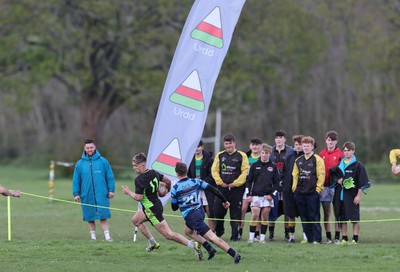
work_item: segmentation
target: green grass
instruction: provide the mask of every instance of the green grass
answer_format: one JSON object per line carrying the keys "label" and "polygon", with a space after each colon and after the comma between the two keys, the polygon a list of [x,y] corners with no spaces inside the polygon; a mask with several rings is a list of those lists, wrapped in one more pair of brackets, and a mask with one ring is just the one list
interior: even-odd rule
{"label": "green grass", "polygon": [[[282,221],[277,222],[276,229],[277,242],[264,244],[240,242],[230,244],[243,255],[240,265],[234,265],[231,257],[220,251],[212,261],[197,261],[189,249],[164,239],[150,227],[152,232],[161,244],[161,249],[151,253],[144,252],[148,242],[138,233],[138,242],[132,243],[133,229],[130,219],[137,207],[137,203],[121,193],[121,184],[133,184],[132,180],[117,180],[116,196],[112,201],[112,218],[110,222],[110,230],[114,243],[105,242],[99,226],[97,231],[98,241],[90,242],[87,224],[82,221],[80,206],[73,203],[71,192],[71,179],[56,178],[54,198],[61,200],[48,203],[48,169],[28,169],[7,166],[0,168],[0,184],[12,189],[21,189],[24,193],[20,199],[11,198],[12,240],[7,242],[7,197],[0,197],[0,271],[7,271],[157,271],[263,271],[367,271],[371,270],[396,271],[400,264],[400,238],[399,231],[398,184],[374,184],[362,200],[362,218],[360,242],[357,246],[287,244],[283,239]],[[182,233],[184,223],[179,213],[171,211],[168,204],[165,210],[166,219],[173,230]],[[301,240],[301,225],[297,224],[297,239]],[[245,238],[247,240],[248,224],[246,224]],[[225,223],[228,231],[230,225]]]}

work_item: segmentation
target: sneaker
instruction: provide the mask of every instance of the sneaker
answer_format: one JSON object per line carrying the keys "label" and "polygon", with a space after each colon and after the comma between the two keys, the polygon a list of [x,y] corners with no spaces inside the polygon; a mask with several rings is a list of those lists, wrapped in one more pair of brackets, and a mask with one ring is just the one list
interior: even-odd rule
{"label": "sneaker", "polygon": [[300,243],[303,244],[307,244],[308,242],[308,241],[303,239]]}
{"label": "sneaker", "polygon": [[319,245],[320,243],[321,242],[314,241],[313,244],[315,245]]}
{"label": "sneaker", "polygon": [[236,252],[235,256],[233,257],[235,265],[236,264],[238,264],[240,262],[241,256],[240,254]]}
{"label": "sneaker", "polygon": [[113,240],[110,236],[110,238],[105,240],[107,242],[113,242]]}
{"label": "sneaker", "polygon": [[194,242],[195,246],[194,247],[195,254],[198,260],[202,260],[203,258],[203,254],[201,250],[201,244],[197,242]]}
{"label": "sneaker", "polygon": [[259,236],[255,237],[254,236],[254,241],[257,242],[261,241],[259,240]]}
{"label": "sneaker", "polygon": [[334,243],[336,245],[340,244],[340,242],[337,238],[336,240],[335,238]]}
{"label": "sneaker", "polygon": [[149,252],[150,252],[156,249],[160,248],[160,244],[156,242],[154,245],[152,245],[150,244],[147,248],[146,246],[146,251]]}
{"label": "sneaker", "polygon": [[349,244],[353,245],[357,245],[359,243],[353,239]]}
{"label": "sneaker", "polygon": [[242,236],[242,232],[241,234],[240,229],[237,236],[238,241],[241,240]]}
{"label": "sneaker", "polygon": [[328,238],[327,240],[326,238],[325,244],[332,244],[332,240]]}
{"label": "sneaker", "polygon": [[91,241],[96,241],[96,237],[91,237]]}
{"label": "sneaker", "polygon": [[347,245],[348,243],[348,241],[344,240],[343,240],[339,243],[342,245]]}
{"label": "sneaker", "polygon": [[260,240],[259,243],[265,244],[266,243],[265,238],[264,240]]}
{"label": "sneaker", "polygon": [[254,239],[248,239],[247,243],[248,242],[249,243],[253,243],[254,241]]}
{"label": "sneaker", "polygon": [[214,257],[217,252],[217,250],[213,248],[208,252],[208,260],[210,260]]}
{"label": "sneaker", "polygon": [[295,238],[289,238],[288,243],[295,243]]}
{"label": "sneaker", "polygon": [[275,241],[275,240],[274,236],[269,236],[269,241],[272,241],[270,242],[274,241]]}

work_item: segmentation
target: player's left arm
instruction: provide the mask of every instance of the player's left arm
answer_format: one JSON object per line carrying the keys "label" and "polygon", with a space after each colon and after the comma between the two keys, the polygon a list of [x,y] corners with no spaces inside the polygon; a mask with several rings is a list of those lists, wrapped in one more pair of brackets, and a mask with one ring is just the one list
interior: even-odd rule
{"label": "player's left arm", "polygon": [[316,170],[317,180],[316,189],[317,193],[321,193],[323,191],[325,180],[326,171],[325,170],[325,165],[324,161],[319,155],[315,155],[316,157]]}
{"label": "player's left arm", "polygon": [[175,211],[179,209],[179,205],[178,200],[176,196],[176,186],[174,186],[171,191],[171,207],[173,211]]}
{"label": "player's left arm", "polygon": [[298,181],[299,175],[299,171],[297,163],[296,164],[297,159],[296,159],[292,172],[293,181],[292,186],[292,190],[294,193],[297,188]]}
{"label": "player's left arm", "polygon": [[220,162],[219,155],[223,152],[219,152],[216,156],[211,167],[211,174],[217,185],[222,186],[223,182],[219,172],[220,170]]}
{"label": "player's left arm", "polygon": [[358,189],[357,195],[356,196],[353,201],[353,202],[355,205],[359,205],[360,204],[363,191],[362,189]]}
{"label": "player's left arm", "polygon": [[249,162],[247,156],[244,152],[238,151],[242,156],[241,173],[239,177],[230,184],[231,185],[233,185],[229,187],[239,187],[246,183],[246,179],[250,166],[249,167]]}
{"label": "player's left arm", "polygon": [[177,199],[171,198],[171,207],[173,211],[175,211],[179,209],[179,205],[177,201],[175,200]]}
{"label": "player's left arm", "polygon": [[272,189],[273,188],[271,193],[267,199],[268,200],[270,201],[273,197],[274,193],[275,192],[279,190],[281,180],[281,176],[277,167],[275,165],[273,171],[274,171],[272,179],[273,185]]}

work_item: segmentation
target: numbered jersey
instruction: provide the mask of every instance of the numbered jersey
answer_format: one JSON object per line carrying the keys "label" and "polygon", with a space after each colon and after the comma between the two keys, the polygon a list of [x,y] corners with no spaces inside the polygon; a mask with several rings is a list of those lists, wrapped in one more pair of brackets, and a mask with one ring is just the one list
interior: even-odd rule
{"label": "numbered jersey", "polygon": [[204,181],[200,179],[196,178],[186,178],[179,181],[172,187],[171,192],[171,204],[178,204],[183,217],[185,218],[189,212],[194,209],[198,209],[201,207],[200,194],[201,190],[205,190],[207,188],[208,184]]}
{"label": "numbered jersey", "polygon": [[135,178],[135,193],[143,195],[141,202],[144,208],[148,209],[154,206],[154,203],[160,201],[158,197],[157,192],[159,186],[159,182],[163,179],[163,175],[158,172],[154,170],[148,170],[148,171],[140,175]]}

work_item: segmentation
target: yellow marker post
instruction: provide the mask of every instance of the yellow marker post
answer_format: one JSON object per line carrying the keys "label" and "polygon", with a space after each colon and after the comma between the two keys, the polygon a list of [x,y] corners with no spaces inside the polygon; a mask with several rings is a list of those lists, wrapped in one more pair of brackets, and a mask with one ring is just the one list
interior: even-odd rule
{"label": "yellow marker post", "polygon": [[10,208],[11,202],[11,196],[7,196],[7,202],[8,218],[8,241],[11,241],[11,206]]}

